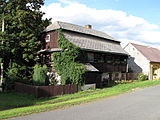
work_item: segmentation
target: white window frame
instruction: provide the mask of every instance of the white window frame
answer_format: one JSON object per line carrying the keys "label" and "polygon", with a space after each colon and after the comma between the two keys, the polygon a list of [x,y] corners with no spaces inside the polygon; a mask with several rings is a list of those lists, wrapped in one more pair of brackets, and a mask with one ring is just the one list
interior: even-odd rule
{"label": "white window frame", "polygon": [[50,42],[50,35],[48,35],[50,34],[46,35],[45,41],[48,42]]}

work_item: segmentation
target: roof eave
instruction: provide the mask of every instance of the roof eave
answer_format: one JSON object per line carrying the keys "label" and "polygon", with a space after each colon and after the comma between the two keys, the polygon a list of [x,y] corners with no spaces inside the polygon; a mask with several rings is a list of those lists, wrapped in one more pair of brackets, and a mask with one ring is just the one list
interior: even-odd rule
{"label": "roof eave", "polygon": [[150,63],[160,63],[160,61],[150,61]]}
{"label": "roof eave", "polygon": [[121,53],[115,52],[105,51],[95,50],[83,48],[79,48],[82,50],[93,52],[97,52],[106,53],[117,54],[121,55],[130,56],[126,53]]}

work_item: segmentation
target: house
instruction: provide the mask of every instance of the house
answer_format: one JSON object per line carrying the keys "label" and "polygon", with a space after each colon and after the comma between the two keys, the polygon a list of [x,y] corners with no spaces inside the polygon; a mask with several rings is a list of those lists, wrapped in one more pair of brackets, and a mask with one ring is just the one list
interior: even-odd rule
{"label": "house", "polygon": [[129,68],[135,73],[141,73],[141,72],[147,75],[148,75],[148,76],[150,80],[153,79],[160,78],[160,51],[159,49],[147,46],[135,44],[134,43],[131,43],[127,44],[124,48],[125,52],[126,50],[130,56],[130,58],[128,60]]}
{"label": "house", "polygon": [[80,61],[80,63],[84,64],[87,70],[87,72],[85,75],[85,83],[87,84],[92,83],[96,83],[98,87],[102,81],[102,78],[112,77],[108,74],[111,73],[116,72],[125,73],[127,70],[127,61],[128,55],[123,49],[120,45],[120,42],[114,39],[114,38],[103,32],[92,29],[92,25],[81,26],[69,23],[57,21],[50,25],[43,31],[41,39],[43,42],[42,47],[40,51],[41,61],[42,61],[48,64],[48,66],[52,67],[50,63],[51,61],[51,53],[61,51],[61,48],[58,48],[58,32],[55,30],[61,29],[63,36],[69,41],[73,44],[79,47],[83,53],[83,55],[79,57],[77,61]]}

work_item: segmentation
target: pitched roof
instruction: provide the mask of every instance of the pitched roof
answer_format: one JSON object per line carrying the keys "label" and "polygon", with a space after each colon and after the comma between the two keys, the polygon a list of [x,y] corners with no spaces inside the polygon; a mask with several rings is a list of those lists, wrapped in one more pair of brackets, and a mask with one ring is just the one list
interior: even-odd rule
{"label": "pitched roof", "polygon": [[89,36],[81,35],[73,34],[70,32],[63,32],[64,37],[70,41],[70,42],[83,49],[88,50],[96,51],[105,52],[122,54],[126,54],[127,56],[127,54],[122,48],[119,43],[114,42],[110,41],[105,42],[107,41],[106,40],[99,38]]}
{"label": "pitched roof", "polygon": [[47,27],[44,31],[44,32],[53,31],[51,30],[61,29],[59,28],[72,31],[82,33],[91,35],[107,39],[112,40],[119,42],[120,41],[115,40],[114,38],[103,32],[92,29],[90,29],[77,25],[69,23],[57,21]]}
{"label": "pitched roof", "polygon": [[119,54],[123,54],[127,55],[127,54],[120,45],[120,42],[114,39],[114,38],[103,32],[92,29],[90,29],[77,25],[69,23],[57,21],[47,27],[44,32],[46,32],[59,29],[61,28],[63,33],[64,37],[77,46],[83,49],[88,50],[95,51],[106,52]]}
{"label": "pitched roof", "polygon": [[83,65],[85,66],[87,71],[98,72],[99,70],[94,67],[94,66],[89,63],[87,63]]}
{"label": "pitched roof", "polygon": [[160,62],[160,50],[159,49],[147,46],[140,45],[132,43],[131,43],[140,53],[141,51],[141,54],[147,58],[150,62]]}

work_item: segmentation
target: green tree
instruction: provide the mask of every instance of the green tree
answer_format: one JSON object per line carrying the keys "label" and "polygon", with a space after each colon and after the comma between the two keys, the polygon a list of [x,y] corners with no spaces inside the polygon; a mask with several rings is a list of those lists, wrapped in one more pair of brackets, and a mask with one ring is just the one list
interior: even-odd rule
{"label": "green tree", "polygon": [[[44,13],[40,11],[41,6],[44,4],[44,1],[42,0],[0,0],[0,6],[1,4],[0,13],[0,21],[2,21],[3,18],[5,22],[5,30],[4,32],[0,32],[0,43],[4,42],[2,43],[4,44],[0,44],[0,53],[0,58],[3,58],[5,69],[6,71],[8,67],[10,62],[11,61],[19,65],[22,69],[19,71],[22,75],[23,78],[25,74],[27,78],[32,78],[33,68],[36,62],[37,58],[37,52],[40,48],[40,44],[41,42],[39,38],[41,33],[44,29],[45,27],[49,25],[50,21],[50,20],[47,19],[43,20],[42,18],[44,14]],[[0,22],[0,24],[2,24],[2,22]]]}
{"label": "green tree", "polygon": [[10,63],[10,64],[6,72],[6,77],[7,75],[4,86],[5,90],[12,90],[14,87],[14,82],[18,81],[16,82],[20,81],[20,76],[19,78],[20,75],[19,70],[19,66],[15,63]]}

